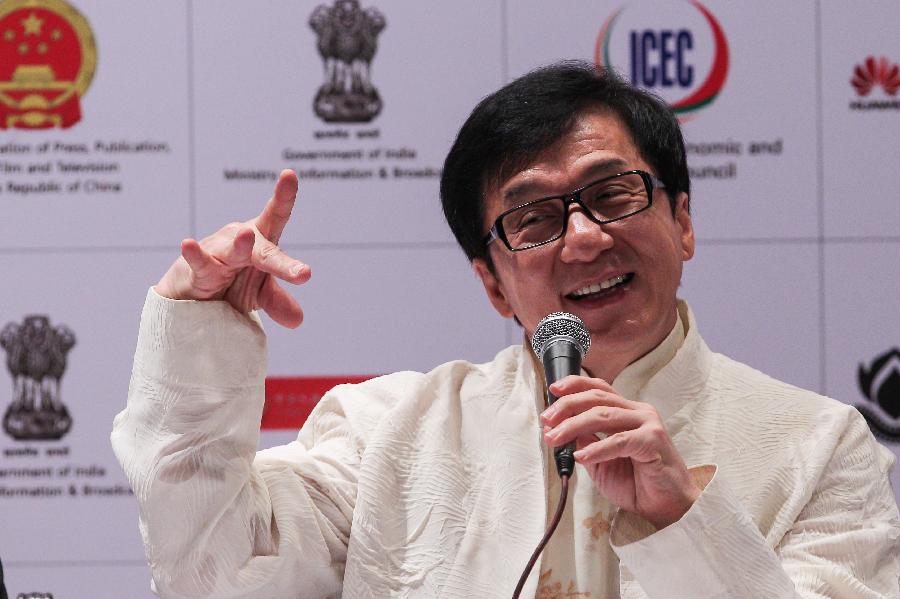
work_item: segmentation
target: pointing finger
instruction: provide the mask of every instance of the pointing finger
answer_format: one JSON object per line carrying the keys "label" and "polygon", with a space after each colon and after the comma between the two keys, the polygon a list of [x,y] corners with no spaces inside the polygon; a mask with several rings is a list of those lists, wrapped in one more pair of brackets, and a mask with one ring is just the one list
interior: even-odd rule
{"label": "pointing finger", "polygon": [[292,170],[286,169],[281,172],[272,196],[268,201],[260,214],[255,220],[257,227],[266,239],[277,244],[286,225],[291,215],[299,185],[296,174]]}

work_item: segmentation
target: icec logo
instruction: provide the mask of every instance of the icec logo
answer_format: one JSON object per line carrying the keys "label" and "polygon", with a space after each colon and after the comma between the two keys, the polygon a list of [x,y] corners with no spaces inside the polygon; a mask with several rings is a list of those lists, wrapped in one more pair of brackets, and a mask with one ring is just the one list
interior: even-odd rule
{"label": "icec logo", "polygon": [[[624,76],[628,76],[635,85],[653,91],[669,103],[680,120],[685,120],[714,101],[725,85],[729,67],[729,49],[724,30],[714,15],[697,0],[682,3],[654,2],[623,6],[612,13],[601,26],[596,42],[595,61],[598,66],[615,70]],[[686,10],[689,6],[696,10]]]}

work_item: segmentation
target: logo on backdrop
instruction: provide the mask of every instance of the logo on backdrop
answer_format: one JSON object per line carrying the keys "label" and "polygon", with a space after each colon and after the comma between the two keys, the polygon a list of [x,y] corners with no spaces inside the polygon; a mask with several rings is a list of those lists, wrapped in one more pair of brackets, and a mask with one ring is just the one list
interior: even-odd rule
{"label": "logo on backdrop", "polygon": [[8,0],[0,4],[0,129],[16,128],[25,129],[69,128],[81,120],[80,100],[87,90],[93,77],[97,60],[95,41],[88,22],[74,7],[64,0]]}
{"label": "logo on backdrop", "polygon": [[878,356],[868,365],[861,363],[858,369],[857,377],[860,390],[867,401],[856,406],[866,419],[875,435],[887,441],[900,442],[900,350],[893,348]]}
{"label": "logo on backdrop", "polygon": [[261,430],[296,430],[301,428],[315,406],[328,391],[337,385],[346,383],[357,384],[373,377],[365,375],[347,375],[345,376],[267,377],[265,381],[265,402],[261,422]]}
{"label": "logo on backdrop", "polygon": [[629,75],[633,84],[657,93],[667,100],[681,121],[687,120],[716,99],[726,82],[729,66],[729,48],[723,29],[713,14],[697,0],[689,0],[689,4],[697,9],[710,30],[712,39],[712,56],[706,76],[701,80],[701,69],[708,65],[699,63],[696,31],[688,26],[666,25],[662,27],[648,27],[643,23],[646,13],[641,16],[641,22],[626,16],[626,7],[622,7],[611,14],[601,28],[596,40],[595,63],[610,70],[619,65],[619,72]]}
{"label": "logo on backdrop", "polygon": [[71,429],[72,419],[60,396],[61,381],[66,369],[68,352],[74,347],[76,340],[74,333],[64,325],[51,326],[49,318],[43,315],[25,316],[22,323],[8,323],[0,332],[0,346],[6,351],[6,365],[12,380],[12,400],[3,417],[3,427],[7,434],[17,440],[59,440]]}
{"label": "logo on backdrop", "polygon": [[900,87],[900,65],[892,62],[886,57],[882,56],[878,58],[870,55],[865,60],[854,67],[852,77],[849,82],[856,91],[857,99],[850,102],[850,108],[854,110],[900,110],[900,98],[897,98]]}
{"label": "logo on backdrop", "polygon": [[371,80],[371,63],[377,49],[377,38],[387,24],[382,12],[373,7],[363,10],[357,0],[335,0],[332,6],[319,5],[310,16],[309,25],[317,35],[317,48],[324,64],[324,80],[314,100],[314,111],[324,121],[330,123],[368,123],[379,114],[382,108],[382,100]]}

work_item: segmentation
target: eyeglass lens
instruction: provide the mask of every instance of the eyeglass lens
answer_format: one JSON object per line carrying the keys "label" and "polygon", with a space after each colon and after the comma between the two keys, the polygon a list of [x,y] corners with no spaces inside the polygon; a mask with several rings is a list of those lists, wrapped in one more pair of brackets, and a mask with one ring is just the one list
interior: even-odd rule
{"label": "eyeglass lens", "polygon": [[[511,246],[516,249],[524,248],[546,242],[561,235],[565,228],[567,214],[565,198],[556,197],[536,202],[522,207],[503,216],[502,225]],[[578,194],[582,202],[590,211],[593,217],[600,221],[612,221],[638,212],[647,206],[648,198],[646,186],[641,176],[635,172],[600,181],[587,187]]]}

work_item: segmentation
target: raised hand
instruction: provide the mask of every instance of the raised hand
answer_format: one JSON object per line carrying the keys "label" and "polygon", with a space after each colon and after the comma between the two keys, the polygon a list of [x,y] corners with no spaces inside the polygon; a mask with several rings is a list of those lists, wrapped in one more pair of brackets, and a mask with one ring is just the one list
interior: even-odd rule
{"label": "raised hand", "polygon": [[171,299],[225,300],[242,313],[261,308],[277,323],[292,328],[299,326],[303,318],[302,309],[295,299],[277,284],[277,278],[297,285],[306,282],[311,276],[310,266],[287,255],[277,245],[283,230],[290,217],[298,188],[298,181],[294,171],[284,170],[280,175],[272,195],[259,215],[249,221],[231,223],[199,242],[193,239],[185,239],[181,245],[181,257],[176,260],[155,287],[156,292]]}
{"label": "raised hand", "polygon": [[[624,510],[640,515],[660,529],[681,519],[702,491],[695,483],[667,432],[658,413],[651,405],[622,398],[607,382],[600,379],[572,375],[551,384],[550,391],[560,399],[542,413],[546,442],[554,447],[576,440],[575,460],[586,467],[599,493]],[[605,433],[606,437],[599,440],[595,433]]]}

